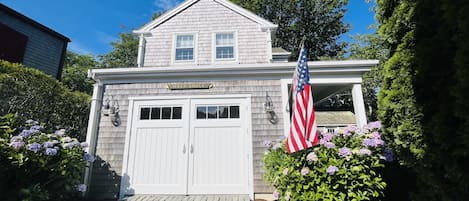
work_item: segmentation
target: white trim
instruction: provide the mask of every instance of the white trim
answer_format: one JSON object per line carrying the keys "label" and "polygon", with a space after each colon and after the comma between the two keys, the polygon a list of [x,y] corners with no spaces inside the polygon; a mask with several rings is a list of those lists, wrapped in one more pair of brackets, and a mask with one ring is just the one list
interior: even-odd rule
{"label": "white trim", "polygon": [[[171,52],[171,64],[174,65],[178,65],[197,64],[198,62],[198,32],[175,32],[177,33],[173,33],[173,37]],[[191,60],[185,60],[177,61],[176,58],[176,50],[177,36],[181,36],[184,35],[192,35],[193,37],[193,59]]]}
{"label": "white trim", "polygon": [[[237,63],[239,59],[238,54],[238,32],[236,31],[216,31],[212,33],[212,63]],[[233,47],[233,58],[219,59],[216,58],[216,52],[217,48],[216,41],[216,35],[218,34],[233,34],[233,38],[234,42]]]}
{"label": "white trim", "polygon": [[125,192],[128,187],[125,179],[125,175],[128,170],[128,162],[129,158],[128,151],[129,153],[132,125],[134,108],[133,108],[135,101],[162,100],[181,100],[188,99],[186,100],[201,99],[239,99],[243,101],[242,104],[246,107],[246,116],[244,122],[243,122],[246,127],[247,131],[246,146],[248,150],[247,154],[248,170],[248,192],[252,201],[254,197],[254,178],[253,174],[254,170],[253,159],[252,134],[251,99],[251,94],[230,94],[228,95],[199,95],[177,96],[132,96],[128,98],[129,102],[128,115],[127,120],[128,124],[126,130],[123,161],[122,164],[122,177],[120,190],[119,194],[119,198],[122,199],[126,192]]}
{"label": "white trim", "polygon": [[[89,146],[84,150],[93,156],[95,156],[96,148],[96,140],[98,129],[98,124],[100,120],[100,115],[103,93],[103,86],[101,82],[96,82],[94,85],[92,98],[91,103],[89,118],[87,131],[86,142]],[[88,187],[91,181],[92,167],[93,167],[92,163],[85,169],[84,182]]]}
{"label": "white trim", "polygon": [[272,47],[272,32],[271,34],[272,30],[271,29],[267,29],[266,32],[266,36],[267,42],[266,40],[267,45],[266,43],[267,53],[268,54],[267,57],[269,62],[272,62],[273,58]]}
{"label": "white trim", "polygon": [[281,86],[280,85],[281,89],[282,106],[281,106],[283,118],[283,122],[284,126],[283,125],[284,131],[284,136],[288,137],[290,126],[290,121],[289,112],[287,111],[288,103],[289,96],[288,85],[292,83],[292,79],[282,79],[280,80]]}
{"label": "white trim", "polygon": [[357,125],[361,127],[361,126],[365,126],[367,123],[367,118],[365,109],[365,105],[362,90],[362,85],[360,84],[353,84],[352,89],[352,96],[354,109]]}
{"label": "white trim", "polygon": [[[199,1],[200,0],[188,0],[178,5],[176,8],[175,8],[165,13],[156,19],[148,23],[139,29],[132,31],[137,34],[142,33],[149,33],[153,29],[163,23],[170,19]],[[238,13],[243,16],[256,22],[264,29],[269,29],[267,28],[274,29],[278,27],[278,26],[268,21],[237,5],[226,0],[213,0],[216,2]]]}
{"label": "white trim", "polygon": [[134,100],[130,99],[129,100],[128,111],[127,124],[124,145],[124,151],[122,165],[121,185],[120,186],[119,200],[123,199],[126,193],[127,193],[126,190],[129,186],[128,176],[125,174],[128,171],[127,162],[129,158],[130,140],[130,136],[132,125],[132,120],[134,109],[133,110],[134,104]]}
{"label": "white trim", "polygon": [[144,59],[145,49],[146,41],[144,37],[144,34],[140,34],[139,39],[138,53],[137,58],[137,67],[143,67],[144,63]]}
{"label": "white trim", "polygon": [[[155,79],[162,80],[166,79],[171,80],[182,78],[188,80],[192,78],[196,79],[212,77],[220,79],[227,78],[227,79],[235,77],[239,79],[252,77],[260,79],[273,78],[279,79],[292,77],[291,76],[297,64],[296,62],[290,62],[286,63],[275,63],[253,64],[238,64],[234,65],[220,64],[194,67],[194,65],[186,65],[167,67],[124,68],[93,69],[89,71],[89,77],[95,80],[100,80],[112,83],[135,82],[150,80],[155,81]],[[371,67],[376,65],[379,62],[376,60],[348,60],[344,61],[324,61],[308,62],[310,69],[310,73],[317,75],[329,75],[330,78],[338,79],[342,78],[333,78],[339,75],[348,81],[349,77],[361,77],[364,72],[370,71]]]}

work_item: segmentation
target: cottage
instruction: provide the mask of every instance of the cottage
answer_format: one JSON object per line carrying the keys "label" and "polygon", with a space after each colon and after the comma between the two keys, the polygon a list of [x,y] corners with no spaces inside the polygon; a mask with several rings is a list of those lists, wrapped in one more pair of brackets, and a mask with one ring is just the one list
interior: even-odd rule
{"label": "cottage", "polygon": [[66,54],[67,45],[70,39],[63,35],[8,7],[1,3],[0,4],[0,60],[4,60],[15,63],[21,63],[29,67],[32,67],[42,71],[58,79],[61,78],[62,71]]}
{"label": "cottage", "polygon": [[[251,199],[261,194],[272,192],[272,188],[262,181],[262,157],[265,151],[262,141],[276,139],[289,132],[288,92],[296,62],[287,62],[289,53],[280,48],[272,48],[271,38],[277,26],[266,20],[226,0],[188,0],[134,32],[140,36],[138,60],[138,68],[92,69],[88,75],[96,81],[94,88],[87,140],[90,145],[89,151],[98,159],[87,173],[90,197],[97,199],[115,199],[130,195],[148,194],[169,195],[201,195],[212,194],[245,195]],[[368,71],[378,62],[374,60],[351,60],[347,61],[321,61],[309,63],[315,101],[322,102],[348,89],[352,104],[347,111],[318,112],[319,125],[330,129],[350,123],[367,124],[361,85],[363,73]]]}

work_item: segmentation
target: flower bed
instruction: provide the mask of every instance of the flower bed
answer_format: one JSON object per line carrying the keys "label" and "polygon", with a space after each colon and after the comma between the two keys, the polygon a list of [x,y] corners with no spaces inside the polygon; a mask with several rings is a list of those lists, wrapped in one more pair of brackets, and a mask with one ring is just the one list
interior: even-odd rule
{"label": "flower bed", "polygon": [[389,149],[385,148],[385,143],[381,138],[379,131],[381,126],[379,122],[373,122],[362,128],[358,128],[354,126],[349,126],[335,133],[325,133],[320,135],[320,143],[314,147],[292,154],[288,154],[285,148],[285,143],[283,139],[273,142],[266,142],[268,149],[263,159],[265,172],[264,179],[276,188],[274,195],[278,200],[308,200],[312,201],[317,200],[358,200],[378,200],[383,195],[383,191],[386,185],[377,171],[384,166],[384,161],[390,161],[393,157]]}
{"label": "flower bed", "polygon": [[86,186],[81,183],[83,171],[88,162],[94,161],[93,157],[85,152],[86,143],[80,143],[74,138],[69,137],[64,129],[59,130],[54,133],[45,133],[43,127],[37,122],[32,120],[28,120],[23,128],[17,129],[9,127],[10,118],[4,117],[0,117],[0,188],[2,192],[0,194],[0,200],[32,200],[36,201],[49,200],[74,200],[78,198],[80,194],[86,190]]}

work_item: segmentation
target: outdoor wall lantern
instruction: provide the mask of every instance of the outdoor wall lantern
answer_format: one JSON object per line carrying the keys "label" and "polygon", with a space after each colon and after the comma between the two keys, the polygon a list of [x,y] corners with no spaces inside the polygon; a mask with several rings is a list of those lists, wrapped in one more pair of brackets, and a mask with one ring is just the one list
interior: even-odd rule
{"label": "outdoor wall lantern", "polygon": [[104,116],[110,116],[111,123],[116,127],[120,125],[121,124],[121,120],[119,114],[119,105],[117,101],[113,100],[113,98],[111,95],[111,101],[108,97],[106,100],[106,102],[104,105],[103,110],[102,112]]}
{"label": "outdoor wall lantern", "polygon": [[275,107],[274,106],[273,102],[271,98],[266,91],[266,102],[264,104],[264,110],[268,115],[268,119],[271,124],[277,124],[278,122],[278,118],[274,110]]}

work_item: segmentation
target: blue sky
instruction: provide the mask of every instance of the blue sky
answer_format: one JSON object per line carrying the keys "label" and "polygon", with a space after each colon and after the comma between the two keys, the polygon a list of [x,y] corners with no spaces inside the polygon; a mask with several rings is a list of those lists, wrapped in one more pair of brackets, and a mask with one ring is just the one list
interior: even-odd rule
{"label": "blue sky", "polygon": [[[135,29],[150,21],[153,12],[171,9],[183,0],[0,0],[0,2],[17,11],[45,25],[70,38],[72,41],[69,45],[69,50],[84,54],[98,55],[108,53],[111,49],[110,42],[117,40],[119,32],[128,31]],[[365,3],[365,0],[350,0],[348,11],[345,18],[345,22],[350,23],[352,27],[351,31],[343,36],[342,40],[350,40],[349,35],[368,33],[373,32],[367,28],[374,23],[373,13],[369,9],[369,5]]]}

